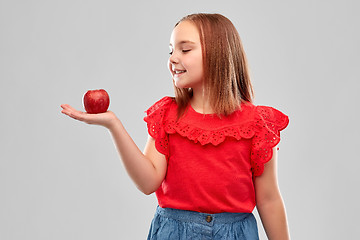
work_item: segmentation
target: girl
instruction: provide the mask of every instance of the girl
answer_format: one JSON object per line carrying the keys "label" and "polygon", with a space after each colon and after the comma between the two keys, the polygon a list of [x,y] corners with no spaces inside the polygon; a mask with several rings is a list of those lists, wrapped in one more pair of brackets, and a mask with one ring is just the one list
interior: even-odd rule
{"label": "girl", "polygon": [[250,80],[246,57],[237,31],[229,19],[219,14],[192,14],[183,18],[175,25],[170,40],[170,57],[168,63],[175,90],[175,98],[164,97],[149,108],[144,119],[147,122],[149,137],[143,154],[127,133],[119,119],[110,111],[99,114],[89,114],[75,110],[70,105],[61,105],[63,113],[75,119],[91,124],[102,125],[110,130],[126,170],[139,189],[146,194],[156,193],[158,205],[147,239],[258,239],[257,224],[252,212],[256,206],[269,239],[289,239],[285,209],[278,186],[276,169],[277,153],[276,145],[281,141],[279,131],[284,129],[288,124],[288,117],[275,108],[252,105],[253,90]]}

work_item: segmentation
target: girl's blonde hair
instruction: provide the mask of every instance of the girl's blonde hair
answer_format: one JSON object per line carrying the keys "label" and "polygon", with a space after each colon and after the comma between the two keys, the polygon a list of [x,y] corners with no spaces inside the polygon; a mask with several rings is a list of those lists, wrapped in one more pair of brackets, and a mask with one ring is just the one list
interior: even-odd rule
{"label": "girl's blonde hair", "polygon": [[[189,15],[182,18],[174,27],[183,21],[190,21],[196,26],[200,35],[200,39],[202,50],[204,77],[205,80],[204,85],[209,97],[210,105],[215,113],[220,116],[222,115],[226,116],[232,113],[240,107],[241,102],[252,102],[254,93],[250,78],[247,60],[238,32],[230,20],[221,14],[213,14],[199,13]],[[178,105],[178,118],[183,114],[192,96],[192,89],[177,88],[174,84],[175,92],[175,98]]]}

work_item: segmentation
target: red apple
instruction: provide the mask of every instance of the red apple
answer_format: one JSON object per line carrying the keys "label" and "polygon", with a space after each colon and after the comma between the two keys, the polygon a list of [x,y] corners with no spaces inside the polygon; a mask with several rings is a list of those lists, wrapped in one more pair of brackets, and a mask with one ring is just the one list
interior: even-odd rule
{"label": "red apple", "polygon": [[110,102],[109,96],[107,92],[103,89],[100,89],[96,90],[90,90],[86,92],[83,98],[84,106],[87,113],[95,114],[100,113],[106,112],[109,106]]}

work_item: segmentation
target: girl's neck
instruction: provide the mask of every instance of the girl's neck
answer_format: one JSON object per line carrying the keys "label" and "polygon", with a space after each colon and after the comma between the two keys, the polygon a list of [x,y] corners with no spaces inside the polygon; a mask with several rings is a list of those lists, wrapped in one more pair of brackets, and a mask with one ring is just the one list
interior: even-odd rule
{"label": "girl's neck", "polygon": [[193,109],[197,112],[203,114],[212,114],[213,112],[212,108],[210,104],[209,97],[205,92],[202,87],[202,89],[193,89],[193,95],[190,101],[190,103]]}

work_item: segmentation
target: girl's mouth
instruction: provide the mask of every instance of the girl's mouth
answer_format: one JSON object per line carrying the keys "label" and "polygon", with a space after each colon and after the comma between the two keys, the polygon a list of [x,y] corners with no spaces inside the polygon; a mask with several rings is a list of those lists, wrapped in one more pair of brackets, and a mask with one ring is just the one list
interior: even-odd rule
{"label": "girl's mouth", "polygon": [[174,76],[179,76],[186,72],[186,70],[175,70],[174,72]]}

